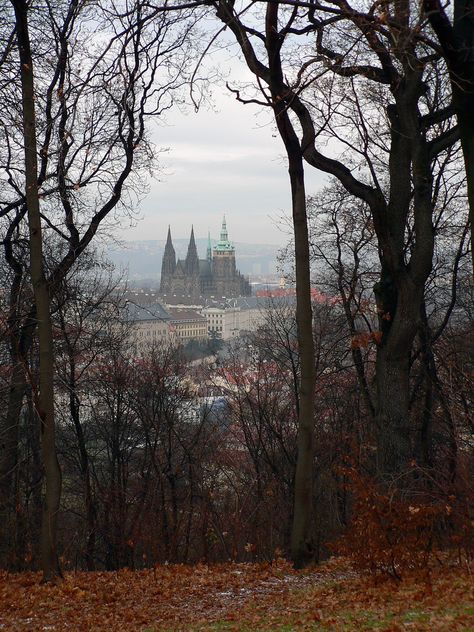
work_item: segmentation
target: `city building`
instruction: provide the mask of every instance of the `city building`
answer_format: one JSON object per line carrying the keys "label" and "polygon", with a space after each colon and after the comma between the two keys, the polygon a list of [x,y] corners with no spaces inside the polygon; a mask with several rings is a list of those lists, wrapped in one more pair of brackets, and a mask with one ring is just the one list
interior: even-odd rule
{"label": "city building", "polygon": [[186,309],[169,309],[170,321],[169,319],[170,331],[170,335],[183,343],[189,342],[191,340],[207,340],[208,336],[207,318],[194,310]]}
{"label": "city building", "polygon": [[227,340],[240,336],[240,308],[227,304],[220,306],[212,306],[204,307],[200,312],[207,318],[208,333],[210,338],[218,338],[223,340]]}
{"label": "city building", "polygon": [[157,304],[146,306],[142,306],[128,302],[124,315],[124,320],[131,325],[130,332],[130,345],[135,352],[141,355],[147,354],[156,345],[162,345],[170,340],[170,325],[171,319],[169,314],[161,305]]}

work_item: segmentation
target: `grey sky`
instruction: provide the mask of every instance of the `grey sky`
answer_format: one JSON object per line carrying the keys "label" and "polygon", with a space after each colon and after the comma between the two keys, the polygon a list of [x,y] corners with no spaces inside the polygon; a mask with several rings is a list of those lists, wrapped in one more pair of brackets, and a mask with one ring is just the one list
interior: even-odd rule
{"label": "grey sky", "polygon": [[[164,171],[158,175],[160,181],[150,181],[150,192],[139,208],[143,217],[136,227],[123,230],[121,237],[128,240],[151,239],[165,239],[169,223],[174,237],[188,237],[192,223],[197,237],[205,237],[209,228],[212,237],[218,237],[222,215],[226,214],[230,240],[254,243],[284,244],[289,238],[278,226],[280,216],[288,214],[290,207],[290,195],[287,169],[283,158],[284,148],[272,124],[271,113],[253,105],[242,105],[222,86],[214,86],[212,98],[216,111],[203,108],[197,115],[191,110],[185,114],[177,109],[167,115],[167,126],[157,126],[154,139],[158,147],[169,148],[169,152],[162,155],[161,161]],[[307,168],[308,193],[315,192],[324,181],[324,177]],[[232,70],[230,79],[241,80],[244,72],[239,61],[226,59],[224,63]]]}

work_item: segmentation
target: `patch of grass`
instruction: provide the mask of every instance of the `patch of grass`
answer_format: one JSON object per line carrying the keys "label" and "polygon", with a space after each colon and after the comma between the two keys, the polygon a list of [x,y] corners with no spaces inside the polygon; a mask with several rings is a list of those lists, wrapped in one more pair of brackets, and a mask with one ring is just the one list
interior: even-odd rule
{"label": "patch of grass", "polygon": [[430,618],[430,614],[423,611],[409,611],[402,617],[403,623],[410,623],[420,621],[428,621]]}
{"label": "patch of grass", "polygon": [[[317,621],[312,621],[307,615],[288,617],[286,621],[279,623],[275,621],[274,614],[268,618],[264,616],[255,617],[252,621],[248,621],[249,612],[244,615],[240,621],[227,620],[198,624],[186,628],[187,632],[257,632],[337,632],[385,632],[386,630],[401,629],[408,625],[411,631],[430,631],[436,629],[450,630],[450,629],[474,631],[474,627],[463,619],[474,616],[474,607],[462,605],[458,608],[436,609],[428,612],[422,608],[414,610],[412,605],[407,612],[385,612],[371,609],[352,611],[335,609],[331,612],[327,612]],[[184,628],[177,628],[170,629],[160,628],[159,632],[184,632]],[[158,630],[148,630],[144,632],[158,632]],[[282,612],[282,618],[286,617]]]}

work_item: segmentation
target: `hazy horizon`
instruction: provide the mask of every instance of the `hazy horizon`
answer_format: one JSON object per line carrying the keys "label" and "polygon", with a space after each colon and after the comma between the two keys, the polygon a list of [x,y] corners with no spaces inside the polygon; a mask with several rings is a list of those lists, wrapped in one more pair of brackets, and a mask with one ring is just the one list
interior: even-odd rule
{"label": "hazy horizon", "polygon": [[[238,242],[284,245],[289,239],[288,227],[291,208],[291,195],[284,146],[276,131],[271,111],[252,104],[243,105],[222,85],[214,83],[211,100],[213,109],[203,106],[196,114],[190,107],[187,112],[175,107],[151,129],[153,141],[158,149],[163,149],[160,160],[161,170],[148,183],[150,190],[137,209],[143,218],[136,226],[121,229],[117,237],[127,241],[165,239],[170,223],[173,237],[188,238],[193,223],[196,235],[207,237],[208,229],[214,237],[219,234],[222,216],[226,215],[229,239]],[[253,81],[247,70],[231,51],[219,50],[214,61],[226,69],[231,82]],[[326,176],[309,167],[305,172],[307,195],[314,194],[324,184]]]}

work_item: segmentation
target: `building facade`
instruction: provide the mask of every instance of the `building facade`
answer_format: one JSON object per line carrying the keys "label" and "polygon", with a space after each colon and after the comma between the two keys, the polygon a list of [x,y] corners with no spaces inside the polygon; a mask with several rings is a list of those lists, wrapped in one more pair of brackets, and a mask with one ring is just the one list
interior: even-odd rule
{"label": "building facade", "polygon": [[160,305],[156,304],[145,307],[131,303],[127,303],[123,318],[130,326],[129,343],[129,351],[138,355],[147,355],[155,347],[166,345],[170,340],[170,316],[166,310]]}
{"label": "building facade", "polygon": [[161,295],[167,303],[180,298],[191,300],[200,297],[225,298],[243,296],[249,296],[251,292],[249,281],[236,269],[235,249],[228,239],[226,221],[224,217],[219,241],[213,249],[209,235],[206,259],[199,259],[196,246],[193,227],[185,260],[177,260],[169,229],[162,262],[160,290]]}
{"label": "building facade", "polygon": [[208,334],[210,338],[216,338],[224,340],[228,340],[239,336],[240,332],[240,309],[226,305],[222,306],[213,306],[203,308],[201,312],[207,319]]}
{"label": "building facade", "polygon": [[198,340],[203,341],[208,339],[208,330],[206,317],[194,310],[180,309],[169,309],[170,319],[170,334],[182,343],[186,343],[192,340]]}

